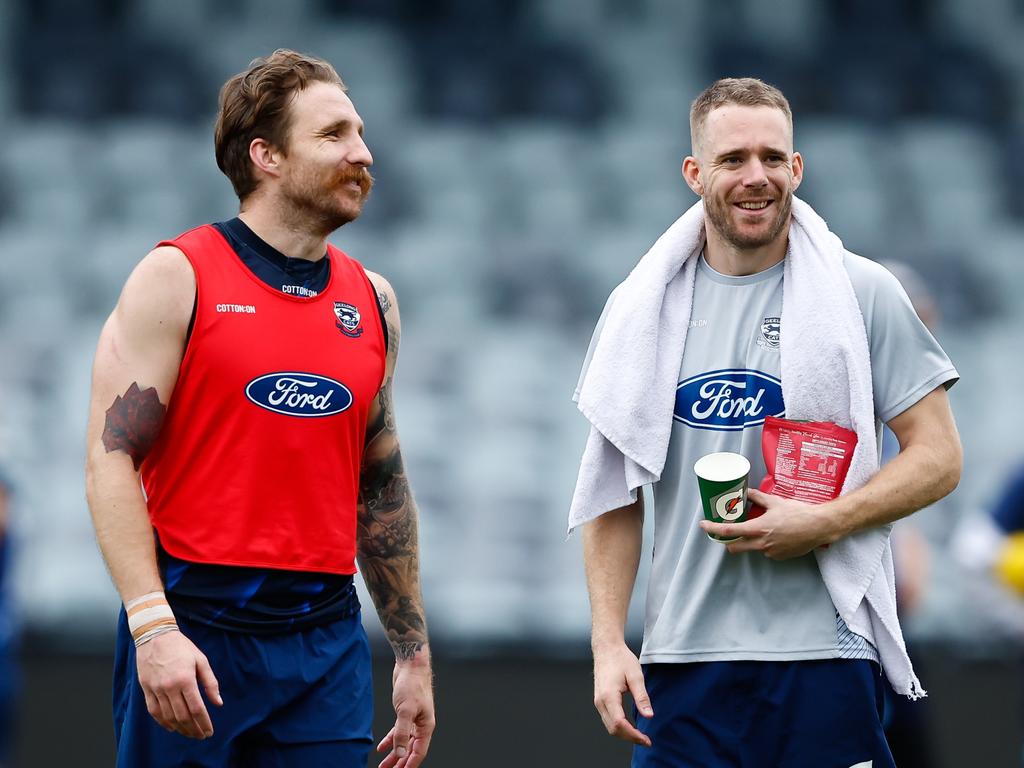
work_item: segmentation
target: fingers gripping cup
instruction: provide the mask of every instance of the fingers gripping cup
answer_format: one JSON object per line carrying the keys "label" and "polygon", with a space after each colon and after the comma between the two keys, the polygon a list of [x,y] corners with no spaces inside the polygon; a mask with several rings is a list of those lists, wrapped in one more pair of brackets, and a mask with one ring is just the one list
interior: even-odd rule
{"label": "fingers gripping cup", "polygon": [[[694,468],[697,479],[705,519],[717,523],[741,522],[746,520],[747,506],[747,489],[750,464],[747,458],[739,454],[728,452],[721,452],[705,455],[695,463]],[[712,540],[723,542],[735,541],[738,537],[726,538],[707,533]]]}

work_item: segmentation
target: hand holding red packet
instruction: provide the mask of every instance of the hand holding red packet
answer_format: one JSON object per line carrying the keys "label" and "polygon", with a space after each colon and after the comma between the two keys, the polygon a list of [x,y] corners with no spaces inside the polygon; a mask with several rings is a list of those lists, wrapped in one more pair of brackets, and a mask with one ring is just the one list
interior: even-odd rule
{"label": "hand holding red packet", "polygon": [[[826,502],[838,497],[845,481],[858,440],[856,432],[829,422],[796,421],[767,416],[762,433],[762,449],[767,473],[759,487],[761,491],[781,497],[816,504]],[[764,514],[764,507],[753,504],[748,514],[748,520]]]}

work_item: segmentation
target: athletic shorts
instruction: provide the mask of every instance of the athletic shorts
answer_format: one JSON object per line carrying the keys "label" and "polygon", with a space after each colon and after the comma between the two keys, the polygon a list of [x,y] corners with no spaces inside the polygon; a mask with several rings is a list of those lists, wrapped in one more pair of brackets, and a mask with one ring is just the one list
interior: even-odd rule
{"label": "athletic shorts", "polygon": [[123,609],[119,621],[114,670],[113,707],[118,768],[307,768],[314,766],[365,768],[372,743],[372,693],[370,649],[358,614],[326,625],[290,633],[254,635],[226,631],[178,619],[181,630],[207,657],[220,686],[224,706],[214,706],[204,697],[214,728],[214,736],[198,741],[164,730],[149,714],[137,676],[135,649]]}
{"label": "athletic shorts", "polygon": [[882,712],[885,682],[875,661],[834,659],[784,662],[744,661],[644,665],[645,682],[655,714],[653,718],[637,717],[637,727],[651,739],[652,747],[634,747],[631,768],[895,768],[882,728]]}

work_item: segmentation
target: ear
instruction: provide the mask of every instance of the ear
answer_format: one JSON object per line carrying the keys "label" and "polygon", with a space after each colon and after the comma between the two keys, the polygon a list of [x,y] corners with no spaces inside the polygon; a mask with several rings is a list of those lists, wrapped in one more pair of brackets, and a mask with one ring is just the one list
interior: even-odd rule
{"label": "ear", "polygon": [[793,177],[793,187],[794,191],[797,189],[802,181],[803,173],[803,160],[802,155],[798,152],[794,152],[792,161]]}
{"label": "ear", "polygon": [[692,156],[688,156],[683,160],[682,171],[682,175],[685,181],[692,191],[699,196],[703,196],[705,190],[700,168],[699,164],[696,158]]}
{"label": "ear", "polygon": [[263,138],[254,138],[250,144],[249,149],[249,156],[256,168],[268,175],[276,177],[280,175],[279,161],[281,153]]}

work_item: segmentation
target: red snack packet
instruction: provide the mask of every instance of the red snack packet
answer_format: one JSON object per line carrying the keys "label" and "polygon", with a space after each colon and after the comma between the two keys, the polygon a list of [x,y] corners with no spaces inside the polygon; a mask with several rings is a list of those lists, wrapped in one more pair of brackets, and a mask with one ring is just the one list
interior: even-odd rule
{"label": "red snack packet", "polygon": [[[837,498],[844,484],[858,439],[855,432],[829,422],[796,421],[767,416],[762,433],[762,449],[767,472],[759,487],[761,491],[785,498],[817,504]],[[758,517],[765,512],[764,507],[752,505],[747,519]]]}

